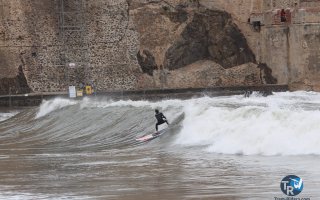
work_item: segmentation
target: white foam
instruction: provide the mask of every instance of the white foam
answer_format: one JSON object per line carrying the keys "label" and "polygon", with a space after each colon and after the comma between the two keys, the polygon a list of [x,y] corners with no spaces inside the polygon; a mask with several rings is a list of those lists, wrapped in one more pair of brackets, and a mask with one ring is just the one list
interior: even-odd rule
{"label": "white foam", "polygon": [[44,116],[54,111],[62,108],[67,106],[74,105],[77,103],[76,101],[68,99],[58,98],[56,98],[52,100],[44,100],[40,106],[38,113],[37,111],[36,119]]}
{"label": "white foam", "polygon": [[[320,102],[320,97],[319,93],[295,92],[297,93],[280,93],[265,98],[261,97],[244,98],[239,96],[220,98],[205,98],[190,102],[184,106],[185,118],[183,122],[183,127],[175,142],[180,145],[195,146],[204,145],[205,150],[211,152],[228,154],[263,155],[291,155],[314,154],[320,154],[320,112],[317,106]],[[314,107],[314,109],[305,109],[300,105],[307,104]]]}
{"label": "white foam", "polygon": [[106,108],[110,107],[114,107],[119,106],[119,107],[123,106],[142,107],[151,107],[152,109],[161,107],[162,108],[164,109],[170,106],[181,106],[182,100],[166,100],[155,102],[146,101],[142,100],[137,101],[129,100],[121,100],[117,101],[109,100],[108,101],[98,102],[87,102],[86,101],[85,106],[94,107]]}
{"label": "white foam", "polygon": [[17,111],[13,112],[0,113],[0,122],[3,121],[4,121],[14,116],[20,112],[15,112]]}

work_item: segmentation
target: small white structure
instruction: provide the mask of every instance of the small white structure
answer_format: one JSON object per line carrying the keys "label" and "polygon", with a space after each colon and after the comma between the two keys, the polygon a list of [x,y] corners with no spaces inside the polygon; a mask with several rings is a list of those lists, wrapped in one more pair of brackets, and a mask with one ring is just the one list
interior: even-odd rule
{"label": "small white structure", "polygon": [[74,86],[69,86],[69,98],[76,98],[76,87]]}

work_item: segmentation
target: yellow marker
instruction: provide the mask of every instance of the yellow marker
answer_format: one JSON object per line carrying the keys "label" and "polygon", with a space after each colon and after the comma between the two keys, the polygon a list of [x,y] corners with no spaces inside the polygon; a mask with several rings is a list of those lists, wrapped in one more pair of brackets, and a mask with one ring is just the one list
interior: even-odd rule
{"label": "yellow marker", "polygon": [[91,95],[92,93],[92,87],[90,86],[86,86],[85,89],[87,95]]}
{"label": "yellow marker", "polygon": [[83,95],[83,90],[78,90],[77,92],[77,96],[80,97],[84,96]]}

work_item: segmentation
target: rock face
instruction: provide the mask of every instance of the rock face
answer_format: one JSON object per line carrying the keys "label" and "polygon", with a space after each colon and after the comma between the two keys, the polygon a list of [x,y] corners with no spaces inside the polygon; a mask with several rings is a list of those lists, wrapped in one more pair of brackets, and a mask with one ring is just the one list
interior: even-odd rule
{"label": "rock face", "polygon": [[0,84],[0,91],[3,91],[4,94],[12,94],[27,93],[31,92],[31,90],[28,85],[24,74],[22,68],[22,66],[19,66],[17,76],[12,78],[2,78]]}
{"label": "rock face", "polygon": [[209,60],[202,60],[198,61],[179,69],[171,71],[157,71],[154,76],[159,77],[155,84],[160,87],[164,83],[169,86],[173,88],[192,88],[196,85],[203,88],[207,87],[226,86],[253,85],[261,84],[261,80],[259,75],[260,71],[255,64],[249,63],[237,66],[232,68],[226,69],[221,66],[213,61]]}
{"label": "rock face", "polygon": [[247,43],[246,37],[235,21],[234,16],[221,8],[208,6],[202,1],[176,0],[161,1],[135,0],[62,0],[66,4],[61,5],[61,0],[42,0],[36,1],[26,0],[0,1],[1,15],[0,22],[0,68],[2,72],[0,76],[0,94],[7,94],[9,85],[14,86],[16,92],[21,93],[28,91],[38,92],[65,91],[68,85],[77,85],[81,83],[93,83],[98,91],[164,88],[182,88],[245,85],[252,85],[278,82],[269,66],[259,67],[256,61],[256,50],[252,48],[252,42]]}
{"label": "rock face", "polygon": [[[257,63],[264,63],[272,72],[272,76],[276,79],[278,84],[288,84],[291,90],[309,90],[320,91],[320,80],[319,82],[320,71],[318,71],[320,50],[319,48],[320,42],[317,38],[319,37],[320,23],[320,0],[255,0],[251,1],[239,0],[213,0],[202,0],[202,5],[211,9],[216,8],[227,11],[232,17],[239,28],[246,37],[249,45],[256,56]],[[285,9],[286,15],[286,20],[282,23],[280,14],[281,9]],[[253,22],[259,22],[262,26],[255,30]],[[247,22],[250,18],[250,23]]]}
{"label": "rock face", "polygon": [[138,62],[141,67],[143,73],[146,73],[151,76],[153,75],[153,71],[157,69],[157,67],[154,56],[147,50],[141,50],[143,51],[139,51],[137,55]]}
{"label": "rock face", "polygon": [[167,51],[165,57],[165,67],[171,70],[177,69],[193,63],[193,62],[207,59],[212,60],[219,64],[225,68],[229,68],[249,62],[255,62],[255,58],[252,52],[249,48],[246,40],[240,31],[232,21],[231,17],[228,13],[216,10],[206,10],[195,12],[191,21],[185,28],[179,37]]}
{"label": "rock face", "polygon": [[[248,45],[244,36],[233,22],[231,17],[228,13],[217,10],[209,10],[205,8],[192,5],[186,3],[173,6],[167,3],[149,4],[138,3],[131,2],[130,14],[139,37],[140,45],[140,50],[138,54],[138,59],[142,72],[146,74],[138,76],[138,88],[171,88],[229,86],[237,83],[246,85],[255,84],[261,84],[260,72],[256,65],[253,68],[255,61],[255,57]],[[242,73],[237,76],[226,78],[227,69],[239,66],[240,65],[244,68],[248,68],[246,75]],[[244,81],[245,75],[254,77],[255,81]],[[215,77],[205,76],[202,74],[215,74]],[[218,67],[208,67],[208,61],[211,61],[209,66],[220,66]],[[252,63],[248,65],[242,65],[246,63]],[[217,78],[217,82],[212,80]],[[229,79],[238,79],[232,81]]]}

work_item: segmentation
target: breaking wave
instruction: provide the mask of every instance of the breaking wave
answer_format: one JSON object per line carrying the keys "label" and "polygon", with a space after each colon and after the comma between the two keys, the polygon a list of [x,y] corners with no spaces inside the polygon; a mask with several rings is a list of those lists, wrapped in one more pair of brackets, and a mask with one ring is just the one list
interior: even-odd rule
{"label": "breaking wave", "polygon": [[[43,102],[35,113],[31,121],[23,118],[29,118],[31,114],[20,114],[20,121],[27,121],[15,127],[15,136],[8,137],[8,141],[3,141],[1,145],[13,143],[18,140],[20,146],[28,146],[32,145],[64,151],[78,149],[89,151],[94,150],[102,150],[108,148],[130,148],[136,146],[135,138],[148,133],[154,132],[154,109],[158,108],[167,116],[171,125],[165,138],[145,144],[145,146],[152,145],[162,145],[166,143],[170,146],[174,146],[183,148],[198,147],[204,151],[213,153],[251,155],[289,155],[320,154],[320,137],[319,133],[320,127],[320,94],[312,92],[277,93],[268,97],[262,97],[254,93],[249,99],[242,96],[212,97],[206,97],[184,100],[165,100],[156,102],[144,101],[114,101],[106,99],[92,99],[86,98],[80,101],[59,98]],[[5,130],[3,135],[10,135],[13,126],[2,127],[0,122],[0,130]]]}
{"label": "breaking wave", "polygon": [[14,111],[10,112],[0,112],[0,122],[3,121],[4,121],[14,116],[20,112],[17,111]]}
{"label": "breaking wave", "polygon": [[64,107],[76,104],[76,102],[68,99],[58,98],[57,98],[53,100],[44,100],[40,106],[39,110],[36,116],[36,119],[44,116],[48,114],[53,111],[60,109]]}

